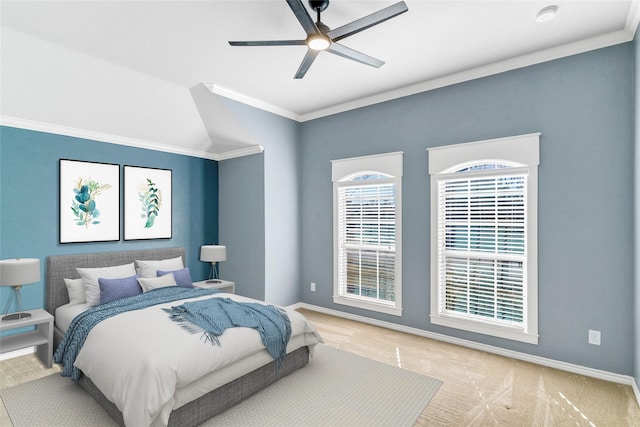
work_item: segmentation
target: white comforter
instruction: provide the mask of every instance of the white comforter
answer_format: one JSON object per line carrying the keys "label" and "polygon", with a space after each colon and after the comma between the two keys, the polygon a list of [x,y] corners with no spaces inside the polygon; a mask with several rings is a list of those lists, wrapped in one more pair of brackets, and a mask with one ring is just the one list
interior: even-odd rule
{"label": "white comforter", "polygon": [[[176,396],[176,392],[188,386],[209,373],[223,368],[226,383],[229,379],[230,363],[244,359],[269,360],[258,352],[268,355],[258,332],[249,328],[230,328],[220,336],[220,347],[202,340],[200,333],[190,334],[170,319],[167,313],[160,308],[183,304],[182,300],[121,314],[103,321],[92,329],[76,359],[75,365],[87,375],[109,400],[115,403],[122,413],[127,426],[167,425],[171,410],[184,404]],[[287,354],[302,346],[314,347],[322,339],[309,322],[299,313],[293,310],[286,310],[291,322],[292,334],[287,350]],[[229,294],[217,294],[212,297],[227,297],[246,302],[257,302],[255,300]],[[194,395],[193,389],[189,393],[189,400],[207,392],[200,385]],[[212,298],[210,295],[196,299]]]}

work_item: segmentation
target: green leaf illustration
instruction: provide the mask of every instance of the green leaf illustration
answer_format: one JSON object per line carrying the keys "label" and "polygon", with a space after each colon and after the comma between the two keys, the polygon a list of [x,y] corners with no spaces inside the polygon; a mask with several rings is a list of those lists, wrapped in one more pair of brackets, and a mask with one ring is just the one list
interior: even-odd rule
{"label": "green leaf illustration", "polygon": [[152,228],[159,213],[162,202],[162,195],[161,191],[151,179],[147,178],[146,180],[146,184],[142,184],[138,195],[141,203],[141,209],[142,211],[141,218],[146,219],[144,228]]}
{"label": "green leaf illustration", "polygon": [[90,178],[79,178],[73,190],[75,195],[71,202],[71,209],[74,215],[76,225],[88,228],[90,224],[96,225],[102,223],[95,219],[101,214],[97,208],[96,199],[102,192],[111,188],[111,184],[101,184]]}

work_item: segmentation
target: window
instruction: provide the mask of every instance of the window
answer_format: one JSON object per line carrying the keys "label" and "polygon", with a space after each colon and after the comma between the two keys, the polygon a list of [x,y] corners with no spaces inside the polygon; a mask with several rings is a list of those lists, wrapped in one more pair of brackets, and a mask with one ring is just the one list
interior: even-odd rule
{"label": "window", "polygon": [[429,168],[431,179],[431,323],[535,344],[538,340],[537,327],[537,166],[539,162],[539,133],[522,136],[429,149]]}
{"label": "window", "polygon": [[332,161],[332,175],[334,191],[334,303],[341,304],[401,316],[401,196],[402,152],[379,155],[338,160]]}

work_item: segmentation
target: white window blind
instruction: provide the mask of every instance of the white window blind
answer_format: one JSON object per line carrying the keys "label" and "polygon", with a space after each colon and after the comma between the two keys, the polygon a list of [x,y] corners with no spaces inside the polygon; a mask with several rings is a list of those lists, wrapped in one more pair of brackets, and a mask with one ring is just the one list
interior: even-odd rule
{"label": "white window blind", "polygon": [[[338,277],[340,295],[373,299],[383,302],[395,302],[395,245],[396,241],[395,224],[395,184],[391,182],[384,183],[356,184],[361,181],[352,181],[347,185],[338,187],[338,216],[339,220]],[[371,176],[359,177],[365,179]],[[374,182],[381,181],[375,178]]]}
{"label": "white window blind", "polygon": [[341,304],[401,316],[402,305],[401,265],[401,196],[402,152],[393,153],[337,160],[332,161],[332,179],[334,183],[334,303]]}
{"label": "white window blind", "polygon": [[505,138],[439,147],[429,149],[429,170],[431,178],[431,322],[435,324],[534,344],[538,342],[537,256],[537,170],[539,162],[539,133]]}
{"label": "white window blind", "polygon": [[524,292],[526,288],[526,192],[527,174],[485,176],[463,179],[442,179],[438,185],[439,212],[438,227],[438,243],[440,263],[439,275],[440,297],[440,311],[455,314],[461,313],[486,321],[522,328],[525,323]]}

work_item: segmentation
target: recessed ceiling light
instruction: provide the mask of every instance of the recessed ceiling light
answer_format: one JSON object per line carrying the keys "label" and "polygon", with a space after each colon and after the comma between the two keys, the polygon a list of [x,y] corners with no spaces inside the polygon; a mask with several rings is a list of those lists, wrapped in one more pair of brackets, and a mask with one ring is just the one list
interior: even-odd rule
{"label": "recessed ceiling light", "polygon": [[541,23],[550,21],[550,20],[554,19],[557,13],[558,7],[559,6],[553,5],[545,7],[538,12],[536,16],[536,21]]}

